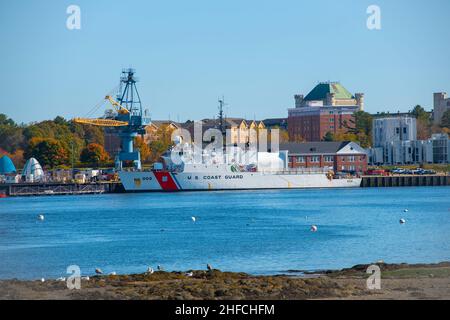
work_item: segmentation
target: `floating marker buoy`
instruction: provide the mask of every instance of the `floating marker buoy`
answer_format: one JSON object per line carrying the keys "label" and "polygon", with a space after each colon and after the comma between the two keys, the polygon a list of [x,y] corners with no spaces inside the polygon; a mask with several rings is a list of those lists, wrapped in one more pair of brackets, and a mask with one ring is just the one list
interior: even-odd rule
{"label": "floating marker buoy", "polygon": [[196,217],[192,216],[194,217],[191,217],[192,221],[195,222],[196,222]]}
{"label": "floating marker buoy", "polygon": [[408,212],[409,210],[408,209],[404,209],[404,212]]}
{"label": "floating marker buoy", "polygon": [[406,222],[406,220],[402,218],[402,220],[401,218],[399,222],[401,223],[399,224],[405,224]]}
{"label": "floating marker buoy", "polygon": [[312,225],[310,229],[312,233],[313,232],[317,232],[318,231],[318,227],[316,225]]}
{"label": "floating marker buoy", "polygon": [[39,216],[38,214],[38,220],[43,221],[44,221],[45,218],[44,215],[40,214]]}

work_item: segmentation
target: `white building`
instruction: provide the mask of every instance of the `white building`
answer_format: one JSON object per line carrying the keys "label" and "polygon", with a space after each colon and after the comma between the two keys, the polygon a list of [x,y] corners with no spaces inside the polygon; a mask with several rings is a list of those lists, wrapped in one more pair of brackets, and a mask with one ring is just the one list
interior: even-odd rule
{"label": "white building", "polygon": [[443,163],[449,163],[450,159],[450,138],[445,134],[436,134],[427,140],[416,140],[417,135],[416,118],[405,116],[397,116],[399,117],[379,118],[373,120],[373,142],[374,147],[367,150],[370,165],[399,165],[420,164]]}
{"label": "white building", "polygon": [[412,141],[416,140],[417,134],[417,130],[416,119],[413,117],[402,116],[398,117],[392,117],[378,118],[373,120],[373,142],[374,147],[384,147],[388,143],[398,142],[403,141]]}

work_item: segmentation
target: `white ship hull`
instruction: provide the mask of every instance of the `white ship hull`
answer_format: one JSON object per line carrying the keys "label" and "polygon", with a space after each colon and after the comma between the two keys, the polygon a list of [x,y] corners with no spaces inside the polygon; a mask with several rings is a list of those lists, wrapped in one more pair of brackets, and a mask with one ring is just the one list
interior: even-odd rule
{"label": "white ship hull", "polygon": [[323,173],[280,173],[248,172],[225,173],[209,172],[182,172],[178,173],[165,171],[120,171],[119,176],[124,187],[127,192],[150,191],[200,191],[223,190],[267,189],[290,189],[313,188],[342,188],[359,187],[361,183],[361,178],[337,179],[330,179]]}

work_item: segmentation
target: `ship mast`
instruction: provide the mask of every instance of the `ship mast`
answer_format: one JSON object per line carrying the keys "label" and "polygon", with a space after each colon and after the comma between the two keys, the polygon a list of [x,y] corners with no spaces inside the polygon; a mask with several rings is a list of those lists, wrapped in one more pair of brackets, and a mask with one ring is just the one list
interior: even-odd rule
{"label": "ship mast", "polygon": [[219,127],[222,134],[223,135],[225,135],[226,134],[224,124],[224,113],[223,109],[226,104],[225,105],[225,100],[223,96],[220,100],[220,97],[218,101],[219,103]]}

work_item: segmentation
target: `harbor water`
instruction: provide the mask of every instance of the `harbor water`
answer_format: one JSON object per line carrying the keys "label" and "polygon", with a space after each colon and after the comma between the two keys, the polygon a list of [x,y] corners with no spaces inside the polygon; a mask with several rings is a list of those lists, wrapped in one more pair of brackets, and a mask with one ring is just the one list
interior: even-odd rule
{"label": "harbor water", "polygon": [[[391,263],[429,263],[450,260],[450,187],[412,187],[408,188],[373,188],[302,190],[160,193],[116,194],[73,196],[59,196],[0,199],[0,279],[35,279],[65,277],[67,266],[78,265],[83,275],[91,275],[97,267],[107,273],[143,273],[150,266],[160,265],[166,270],[205,269],[207,263],[221,270],[246,272],[254,274],[276,274],[294,270],[334,269],[381,260]],[[317,232],[310,232],[311,224],[318,227]],[[45,220],[39,220],[37,215],[43,215]],[[405,219],[406,224],[399,224],[400,219]]]}

